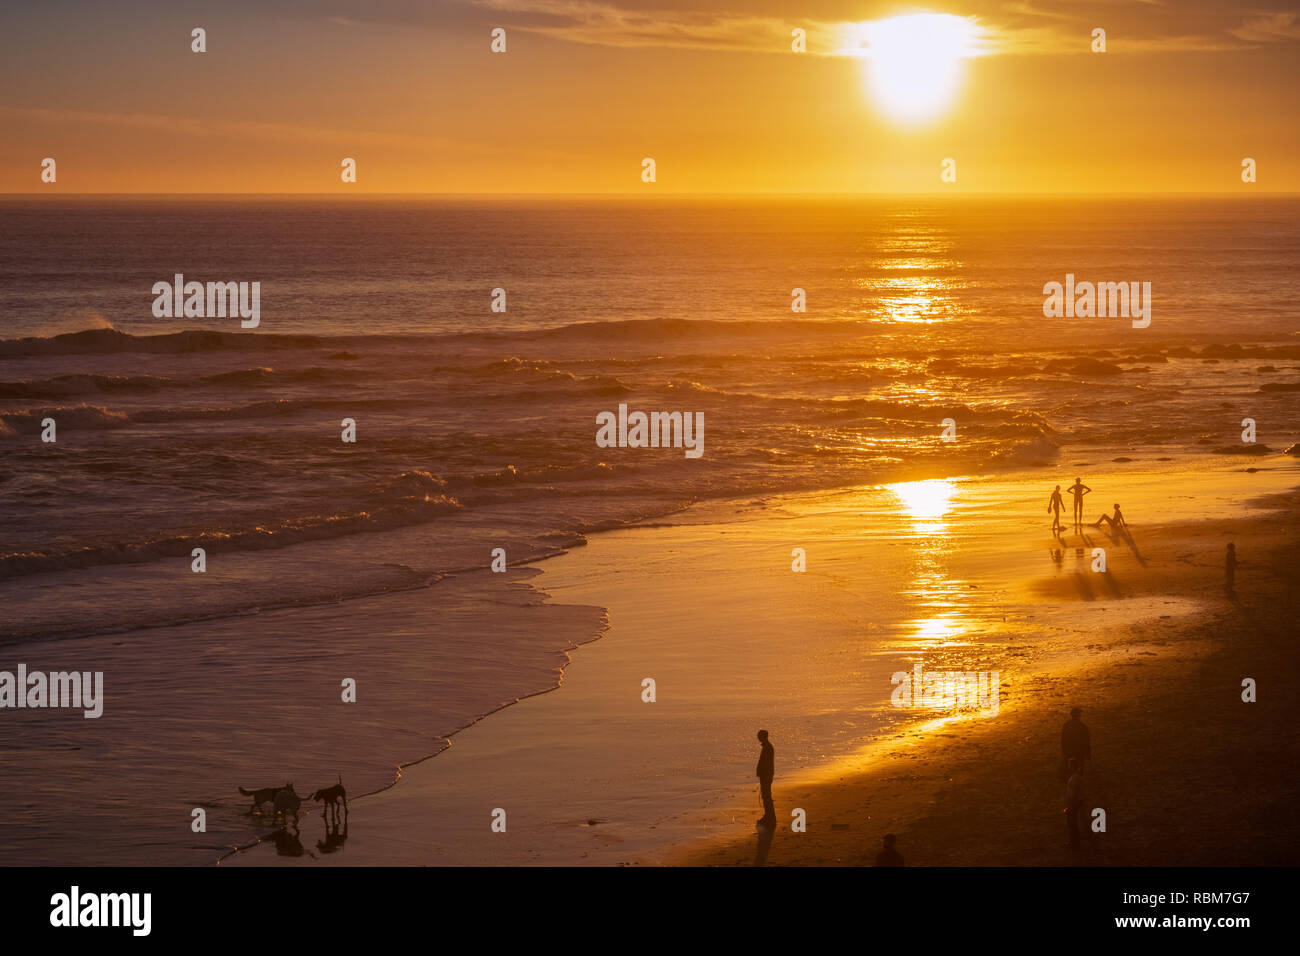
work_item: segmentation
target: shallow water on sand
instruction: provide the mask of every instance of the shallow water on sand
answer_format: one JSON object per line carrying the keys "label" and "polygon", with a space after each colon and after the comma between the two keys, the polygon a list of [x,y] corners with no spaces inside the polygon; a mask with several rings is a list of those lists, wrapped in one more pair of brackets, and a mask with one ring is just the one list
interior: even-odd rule
{"label": "shallow water on sand", "polygon": [[[235,789],[297,782],[300,793],[344,776],[353,793],[385,785],[397,764],[437,752],[444,737],[516,697],[555,686],[563,648],[599,634],[600,612],[541,605],[513,574],[487,575],[493,549],[504,548],[511,569],[582,541],[582,535],[673,512],[692,502],[1049,467],[1112,466],[1119,457],[1193,470],[1226,447],[1261,465],[1240,440],[1243,417],[1257,420],[1261,445],[1290,444],[1300,353],[1292,328],[1299,227],[1295,202],[1155,202],[1035,203],[813,200],[766,203],[413,203],[3,201],[0,270],[0,668],[105,670],[106,716],[7,711],[0,746],[0,852],[8,862],[191,862],[253,833]],[[1157,297],[1152,326],[1042,318],[1042,285],[1068,272],[1153,282]],[[179,269],[195,280],[262,281],[262,325],[242,332],[237,321],[154,319],[150,287]],[[703,413],[706,450],[598,448],[595,415],[619,408]],[[870,708],[827,677],[825,720],[844,709],[842,729],[811,726],[799,743],[853,738]],[[926,600],[923,556],[896,599],[862,596],[885,631],[916,615],[900,602]],[[617,587],[621,572],[653,574],[655,558],[632,557],[589,592]],[[336,703],[346,670],[363,674],[356,705]],[[208,835],[190,834],[189,811],[211,808]],[[490,289],[508,288],[509,312],[490,312]],[[793,287],[808,292],[808,313],[790,312]],[[191,573],[193,548],[206,549],[207,571]],[[41,442],[44,418],[57,421],[58,442]],[[340,441],[343,419],[357,422],[357,443]],[[933,613],[932,635],[950,635],[952,623]],[[942,441],[941,422],[952,418],[958,441]],[[733,619],[760,629],[746,606]]]}
{"label": "shallow water on sand", "polygon": [[[1168,483],[1180,482],[1173,518],[1240,515],[1245,500],[1294,486],[1300,467],[1274,458],[1271,471],[1249,474],[1224,461],[1202,473],[1134,466],[1104,473],[1097,492],[1120,492],[1133,515],[1135,550],[1095,531],[1064,535],[1067,554],[1058,564],[1045,518],[1022,503],[1047,496],[1039,473],[957,480],[939,497],[912,486],[879,487],[696,507],[664,525],[598,534],[588,547],[546,562],[538,584],[560,602],[600,602],[610,611],[610,629],[601,640],[577,649],[559,691],[522,702],[461,732],[438,758],[411,768],[397,787],[355,805],[346,852],[306,855],[302,863],[550,864],[652,862],[695,837],[748,831],[759,810],[753,779],[757,728],[769,729],[776,747],[781,815],[788,815],[801,786],[849,773],[890,735],[927,722],[992,719],[976,710],[894,707],[892,675],[920,664],[927,671],[999,670],[1002,700],[1009,709],[1033,691],[1035,677],[1148,650],[1114,645],[1133,621],[1160,616],[1178,619],[1201,609],[1195,602],[1131,588],[1143,551],[1161,546],[1147,531],[1158,506],[1169,507]],[[1093,544],[1108,548],[1113,592],[1098,587],[1082,632],[1079,601],[1043,597],[1034,582],[1083,573]],[[225,860],[224,865],[271,865],[288,861],[264,847]],[[792,548],[805,548],[808,571],[791,572]],[[489,829],[496,807],[507,812],[507,834]],[[656,700],[642,700],[645,678],[655,679]],[[1162,651],[1189,656],[1202,648],[1180,647]]]}

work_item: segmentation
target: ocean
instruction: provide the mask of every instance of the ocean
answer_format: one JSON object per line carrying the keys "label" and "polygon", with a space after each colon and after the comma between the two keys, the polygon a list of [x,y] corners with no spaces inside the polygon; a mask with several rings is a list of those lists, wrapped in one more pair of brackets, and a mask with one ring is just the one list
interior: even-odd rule
{"label": "ocean", "polygon": [[[9,863],[207,863],[256,832],[237,790],[295,781],[301,795],[342,775],[354,794],[390,785],[399,765],[436,754],[459,727],[557,682],[566,649],[600,635],[602,608],[555,605],[528,585],[533,565],[599,531],[653,518],[703,500],[1061,465],[1080,448],[1090,456],[1195,462],[1208,452],[1243,453],[1243,418],[1257,423],[1258,447],[1288,443],[1300,370],[1295,304],[1300,287],[1300,205],[1294,199],[884,199],[849,197],[659,200],[74,198],[0,200],[0,668],[104,670],[105,716],[10,710],[0,715],[0,860]],[[246,330],[237,318],[156,318],[152,287],[179,274],[191,282],[260,282],[260,324]],[[1151,283],[1151,320],[1044,317],[1045,283],[1076,281]],[[703,413],[703,449],[598,447],[597,415],[626,410]],[[341,703],[343,680],[357,681],[357,703]],[[206,808],[207,832],[191,830],[192,809]],[[505,552],[506,573],[489,570],[495,548]],[[192,571],[194,548],[205,550],[206,571]]]}

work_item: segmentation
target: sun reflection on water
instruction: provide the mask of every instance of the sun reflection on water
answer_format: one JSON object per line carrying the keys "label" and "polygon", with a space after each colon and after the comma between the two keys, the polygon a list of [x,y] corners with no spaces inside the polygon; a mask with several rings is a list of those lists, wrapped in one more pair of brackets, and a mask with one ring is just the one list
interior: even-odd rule
{"label": "sun reflection on water", "polygon": [[932,617],[913,621],[914,633],[912,638],[916,643],[934,646],[951,646],[960,642],[953,640],[967,629],[967,624],[952,611]]}
{"label": "sun reflection on water", "polygon": [[912,520],[911,531],[922,540],[918,542],[918,561],[912,593],[926,616],[907,622],[908,633],[904,643],[915,651],[923,652],[968,645],[969,641],[965,639],[972,622],[961,611],[962,585],[947,573],[946,520],[952,510],[952,502],[957,489],[955,482],[943,479],[888,484],[885,489],[898,500],[905,515]]}
{"label": "sun reflection on water", "polygon": [[937,533],[942,527],[942,520],[950,511],[952,497],[956,490],[953,482],[943,479],[928,480],[898,483],[885,486],[888,491],[897,497],[909,515],[916,520],[914,527],[919,533]]}

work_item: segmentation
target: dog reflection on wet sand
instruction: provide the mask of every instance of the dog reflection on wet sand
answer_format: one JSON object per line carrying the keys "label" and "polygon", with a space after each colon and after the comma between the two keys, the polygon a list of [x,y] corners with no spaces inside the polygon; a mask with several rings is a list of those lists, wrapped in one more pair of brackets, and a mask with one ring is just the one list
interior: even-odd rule
{"label": "dog reflection on wet sand", "polygon": [[317,841],[316,846],[320,854],[328,854],[341,851],[348,836],[348,826],[346,811],[340,825],[336,812],[333,816],[333,820],[328,812],[324,818],[326,829],[324,840]]}
{"label": "dog reflection on wet sand", "polygon": [[270,838],[275,845],[277,856],[300,857],[306,852],[300,840],[298,827],[296,823],[291,827],[287,824],[271,834]]}

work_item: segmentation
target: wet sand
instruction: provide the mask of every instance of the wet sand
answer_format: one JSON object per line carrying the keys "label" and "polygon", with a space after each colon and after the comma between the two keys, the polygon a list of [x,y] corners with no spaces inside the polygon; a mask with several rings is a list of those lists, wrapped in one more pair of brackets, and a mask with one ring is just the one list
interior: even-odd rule
{"label": "wet sand", "polygon": [[[1251,474],[1234,461],[1087,470],[1096,501],[1119,496],[1134,530],[1131,545],[1092,530],[1062,547],[1047,533],[1046,497],[1070,466],[1031,474],[698,506],[660,525],[594,535],[589,546],[544,562],[537,583],[556,602],[606,607],[611,627],[600,640],[574,649],[558,690],[521,701],[454,735],[447,751],[407,770],[394,788],[353,802],[347,840],[339,852],[320,853],[320,814],[303,815],[301,857],[278,857],[267,844],[227,858],[222,865],[310,864],[659,863],[751,864],[761,848],[771,864],[859,864],[873,860],[882,832],[895,831],[908,864],[1044,864],[1077,862],[1065,848],[1057,736],[1070,706],[1084,706],[1099,764],[1088,794],[1109,811],[1108,834],[1092,839],[1084,862],[1144,864],[1258,862],[1294,858],[1295,836],[1285,818],[1294,794],[1285,778],[1295,723],[1284,685],[1294,570],[1295,522],[1244,504],[1296,485],[1296,463],[1277,456]],[[920,663],[928,670],[999,671],[1001,694],[997,716],[894,708],[890,676]],[[768,728],[776,747],[778,828],[769,848],[757,846],[756,728]],[[1238,544],[1240,607],[1222,596],[1222,550],[1228,539]],[[1259,704],[1240,704],[1242,675],[1263,680]],[[807,833],[788,830],[793,807],[807,811]],[[1092,547],[1107,549],[1108,573],[1092,572]],[[806,549],[807,572],[791,571],[793,548]],[[506,812],[506,833],[490,828],[497,808]],[[655,679],[655,702],[643,701],[645,678]]]}
{"label": "wet sand", "polygon": [[[806,833],[794,834],[784,822],[775,833],[724,833],[682,848],[668,862],[690,865],[752,865],[758,857],[771,865],[873,865],[884,833],[893,832],[907,865],[966,866],[1129,866],[1294,865],[1300,851],[1294,754],[1300,741],[1300,707],[1292,690],[1300,676],[1294,646],[1300,543],[1296,518],[1300,495],[1292,492],[1260,502],[1284,510],[1155,527],[1138,533],[1148,557],[1147,568],[1127,568],[1118,586],[1127,594],[1163,594],[1195,600],[1203,610],[1191,616],[1161,615],[1111,627],[1080,606],[1079,633],[1091,653],[1075,666],[1034,673],[995,720],[965,720],[940,730],[926,725],[878,747],[867,764],[807,785],[777,785],[776,802],[804,807],[810,822]],[[1063,816],[1064,784],[1059,778],[1061,725],[1077,705],[1091,730],[1094,764],[1085,775],[1086,807],[1106,810],[1105,832],[1086,834],[1078,852],[1068,847]],[[1048,601],[1088,601],[1087,594],[1059,575],[1034,581],[1032,590]],[[1230,539],[1249,560],[1238,570],[1235,598],[1223,594],[1223,549]],[[1242,679],[1258,681],[1258,702],[1242,702]],[[1119,657],[1098,653],[1118,639],[1124,644]]]}

